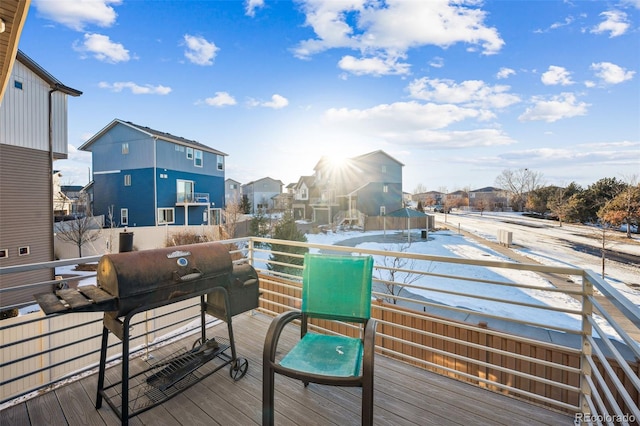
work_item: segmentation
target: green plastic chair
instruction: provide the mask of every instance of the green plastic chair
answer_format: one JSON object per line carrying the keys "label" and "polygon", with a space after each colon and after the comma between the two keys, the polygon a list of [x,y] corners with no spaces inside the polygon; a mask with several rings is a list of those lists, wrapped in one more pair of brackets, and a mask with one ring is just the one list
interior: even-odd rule
{"label": "green plastic chair", "polygon": [[[376,321],[370,318],[371,308],[371,292],[373,261],[372,256],[343,256],[312,254],[306,253],[304,263],[301,311],[290,311],[282,313],[273,320],[266,335],[263,356],[263,425],[274,425],[274,386],[275,372],[302,381],[306,387],[310,383],[337,386],[362,387],[362,425],[371,425],[373,421],[373,396],[375,339]],[[362,338],[321,334],[308,331],[309,318],[317,318],[362,324]],[[276,355],[279,338],[286,325],[296,319],[301,321],[301,338],[293,348],[277,362]]]}

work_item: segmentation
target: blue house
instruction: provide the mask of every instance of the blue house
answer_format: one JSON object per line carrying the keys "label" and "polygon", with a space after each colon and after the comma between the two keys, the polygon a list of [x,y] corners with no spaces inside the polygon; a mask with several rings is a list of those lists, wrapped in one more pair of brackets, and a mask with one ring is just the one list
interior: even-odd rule
{"label": "blue house", "polygon": [[188,225],[215,224],[220,210],[224,205],[225,154],[200,143],[125,121],[115,119],[81,146],[80,150],[92,152],[93,181],[91,186],[93,194],[93,215],[104,215],[106,226],[130,226]]}

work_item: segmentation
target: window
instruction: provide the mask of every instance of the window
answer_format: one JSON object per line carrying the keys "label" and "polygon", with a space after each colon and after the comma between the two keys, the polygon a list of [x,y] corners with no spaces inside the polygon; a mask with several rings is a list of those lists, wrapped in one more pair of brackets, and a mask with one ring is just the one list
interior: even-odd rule
{"label": "window", "polygon": [[125,176],[124,174],[124,186],[131,186],[131,176],[130,174],[126,174]]}
{"label": "window", "polygon": [[237,185],[232,183],[230,184],[229,185],[229,189],[232,190],[233,190],[237,189]]}
{"label": "window", "polygon": [[174,209],[172,208],[159,208],[158,211],[158,224],[171,224],[175,222],[174,217]]}
{"label": "window", "polygon": [[387,172],[387,170],[386,165],[382,165],[381,170],[381,171],[383,174]]}
{"label": "window", "polygon": [[193,148],[187,147],[186,150],[186,158],[190,160],[192,160],[194,155]]}
{"label": "window", "polygon": [[388,193],[388,185],[384,184],[386,185],[383,185],[383,193]]}
{"label": "window", "polygon": [[177,202],[192,202],[194,199],[194,181],[177,180],[177,190],[176,188],[177,196]]}
{"label": "window", "polygon": [[29,246],[18,247],[18,255],[20,256],[24,256],[29,254],[30,253],[30,249]]}
{"label": "window", "polygon": [[194,161],[194,165],[197,167],[202,167],[203,165],[203,152],[200,150],[195,150],[194,153],[195,154]]}
{"label": "window", "polygon": [[124,155],[129,153],[129,144],[127,143],[122,143],[121,152]]}
{"label": "window", "polygon": [[217,170],[224,170],[224,157],[221,155],[217,155]]}
{"label": "window", "polygon": [[0,258],[7,258],[9,256],[8,249],[0,249]]}
{"label": "window", "polygon": [[22,90],[23,88],[23,83],[21,81],[15,80],[14,81],[14,88],[19,89],[17,90]]}
{"label": "window", "polygon": [[380,206],[380,216],[385,216],[386,214],[386,206]]}
{"label": "window", "polygon": [[122,208],[120,212],[121,220],[121,225],[128,225],[128,209],[126,208]]}

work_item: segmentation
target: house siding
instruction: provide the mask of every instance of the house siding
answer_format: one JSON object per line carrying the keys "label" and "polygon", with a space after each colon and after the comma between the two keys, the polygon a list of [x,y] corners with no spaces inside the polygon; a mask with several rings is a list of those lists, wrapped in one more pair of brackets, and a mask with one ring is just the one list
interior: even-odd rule
{"label": "house siding", "polygon": [[[0,267],[50,261],[54,259],[52,248],[52,218],[48,152],[0,143],[0,156],[2,163],[0,170],[0,182],[2,182],[2,193],[0,197],[0,249],[7,249],[9,257],[0,259]],[[36,271],[7,275],[0,275],[0,288],[5,288],[52,280],[54,275],[53,270]],[[0,306],[4,306],[33,301],[33,294],[50,289],[29,288],[21,291],[14,291],[0,294]],[[18,248],[28,246],[30,254],[18,257]]]}
{"label": "house siding", "polygon": [[[94,215],[104,214],[109,225],[108,210],[110,205],[114,206],[114,226],[123,226],[120,214],[122,208],[128,208],[128,226],[152,226],[157,225],[158,208],[174,208],[174,225],[195,224],[207,223],[208,208],[216,207],[221,208],[224,204],[224,155],[207,151],[207,147],[192,141],[181,143],[159,138],[157,131],[132,124],[114,120],[89,141],[82,149],[91,151],[93,156],[94,182],[93,188],[94,200]],[[190,204],[187,210],[184,205],[177,205],[177,180],[193,181],[195,193],[205,193],[209,195],[209,204]],[[187,158],[187,148],[192,148],[202,153],[202,166],[196,166],[195,157]],[[131,186],[124,186],[124,175],[131,175]],[[223,168],[218,170],[218,155],[223,156]],[[123,153],[123,143],[127,143],[128,153]],[[188,210],[188,218],[184,216]]]}
{"label": "house siding", "polygon": [[[123,207],[128,209],[128,226],[146,226],[155,224],[154,197],[154,185],[153,181],[154,173],[152,168],[145,169],[123,170],[116,173],[102,174],[94,174],[94,193],[99,195],[94,198],[94,215],[105,215],[105,224],[110,227],[109,217],[109,207],[113,204],[114,226],[122,226],[120,212]],[[131,175],[131,186],[124,186],[124,175]]]}
{"label": "house siding", "polygon": [[[0,115],[0,143],[45,151],[49,151],[49,96],[50,86],[20,61],[16,60],[9,83],[0,107],[3,111]],[[67,158],[67,96],[60,92],[52,92],[52,126],[54,158]],[[22,90],[14,87],[14,81],[22,82]]]}
{"label": "house siding", "polygon": [[[380,216],[380,207],[384,205],[386,213],[402,208],[402,191],[401,184],[395,183],[387,183],[373,182],[358,191],[358,209],[367,216]],[[386,184],[388,191],[383,193],[383,188]]]}

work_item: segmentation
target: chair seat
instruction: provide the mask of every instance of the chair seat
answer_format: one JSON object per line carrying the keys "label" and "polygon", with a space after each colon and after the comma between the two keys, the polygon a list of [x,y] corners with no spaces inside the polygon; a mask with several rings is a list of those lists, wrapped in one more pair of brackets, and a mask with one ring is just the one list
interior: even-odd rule
{"label": "chair seat", "polygon": [[281,360],[280,365],[284,367],[309,373],[319,375],[342,377],[351,377],[360,375],[363,350],[361,339],[343,336],[325,335],[314,333],[307,333],[289,353]]}

